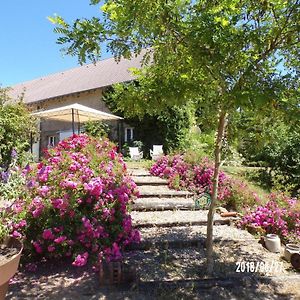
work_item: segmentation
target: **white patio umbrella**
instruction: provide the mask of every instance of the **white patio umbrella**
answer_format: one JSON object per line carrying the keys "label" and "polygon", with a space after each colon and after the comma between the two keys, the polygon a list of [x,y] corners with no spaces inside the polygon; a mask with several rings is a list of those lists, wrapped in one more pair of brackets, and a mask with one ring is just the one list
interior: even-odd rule
{"label": "white patio umbrella", "polygon": [[83,123],[88,121],[105,120],[122,120],[123,118],[115,115],[98,110],[97,110],[77,103],[57,108],[36,112],[32,113],[32,116],[62,121],[68,121],[72,120],[72,129],[75,134],[75,125],[74,127],[75,119],[75,114],[78,119],[78,123]]}

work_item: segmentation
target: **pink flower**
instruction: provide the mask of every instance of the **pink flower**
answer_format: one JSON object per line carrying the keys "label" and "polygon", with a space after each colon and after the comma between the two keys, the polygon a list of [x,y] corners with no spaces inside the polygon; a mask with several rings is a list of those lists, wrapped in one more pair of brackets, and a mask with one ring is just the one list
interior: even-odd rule
{"label": "pink flower", "polygon": [[51,229],[46,229],[44,230],[42,235],[43,239],[48,240],[53,240],[55,237],[52,232]]}
{"label": "pink flower", "polygon": [[32,243],[34,247],[36,252],[40,254],[44,251],[43,250],[40,243],[36,241]]}
{"label": "pink flower", "polygon": [[121,255],[120,249],[117,243],[113,243],[111,255],[111,258],[114,260],[120,260],[122,257],[122,253]]}
{"label": "pink flower", "polygon": [[22,236],[18,231],[14,230],[12,234],[13,237],[16,238],[21,238]]}
{"label": "pink flower", "polygon": [[89,254],[86,252],[81,255],[80,254],[76,256],[76,257],[73,263],[71,264],[74,266],[80,267],[86,265],[88,257],[89,257]]}
{"label": "pink flower", "polygon": [[93,177],[89,183],[84,183],[84,189],[90,193],[90,195],[94,196],[99,197],[102,192],[103,188],[103,183],[100,177],[95,177],[94,179]]}
{"label": "pink flower", "polygon": [[66,236],[61,236],[55,239],[54,240],[55,243],[60,244],[64,242],[67,238]]}
{"label": "pink flower", "polygon": [[77,188],[78,184],[75,182],[71,180],[65,180],[61,182],[60,186],[64,188],[75,189]]}
{"label": "pink flower", "polygon": [[53,245],[49,245],[51,246],[48,246],[47,250],[48,248],[48,252],[54,252],[55,251],[55,247]]}

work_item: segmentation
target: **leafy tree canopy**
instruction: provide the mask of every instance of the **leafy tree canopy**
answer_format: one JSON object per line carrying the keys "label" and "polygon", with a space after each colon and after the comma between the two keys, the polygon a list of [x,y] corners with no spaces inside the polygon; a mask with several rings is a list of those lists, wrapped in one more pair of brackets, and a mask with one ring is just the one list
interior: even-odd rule
{"label": "leafy tree canopy", "polygon": [[[296,100],[299,95],[299,83],[297,79],[299,72],[299,24],[300,8],[298,0],[248,1],[227,0],[222,2],[177,0],[172,1],[156,0],[137,0],[129,2],[121,0],[117,1],[105,1],[101,8],[103,14],[102,18],[78,19],[70,26],[60,17],[51,18],[58,26],[55,31],[62,35],[57,42],[67,45],[66,52],[72,55],[78,55],[80,63],[88,59],[97,60],[101,55],[101,43],[105,42],[109,51],[113,53],[117,59],[130,58],[133,53],[137,54],[144,50],[144,69],[133,71],[139,78],[140,86],[133,85],[126,88],[129,96],[121,100],[119,105],[132,108],[130,112],[142,114],[146,111],[150,112],[178,104],[183,104],[190,98],[208,102],[213,106],[230,110],[243,106],[263,105],[270,101],[280,100],[280,105],[292,111],[300,111]],[[95,0],[90,3],[96,5],[101,2]],[[135,100],[142,95],[142,101]]]}

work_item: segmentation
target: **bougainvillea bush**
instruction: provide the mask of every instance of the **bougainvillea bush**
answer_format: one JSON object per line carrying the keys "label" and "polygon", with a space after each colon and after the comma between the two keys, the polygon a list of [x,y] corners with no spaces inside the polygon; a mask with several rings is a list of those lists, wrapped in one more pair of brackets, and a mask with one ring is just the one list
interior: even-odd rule
{"label": "bougainvillea bush", "polygon": [[139,233],[132,228],[131,218],[128,212],[128,204],[138,193],[136,185],[126,173],[126,167],[121,157],[116,151],[114,145],[107,140],[100,141],[83,134],[76,135],[59,143],[55,148],[48,150],[43,161],[34,166],[26,168],[23,173],[26,179],[26,187],[23,195],[11,208],[14,214],[13,220],[8,223],[12,236],[24,238],[25,256],[35,259],[48,258],[60,258],[67,257],[71,258],[74,266],[84,266],[88,260],[100,262],[104,259],[108,261],[121,259],[121,249],[130,243],[139,241]]}
{"label": "bougainvillea bush", "polygon": [[269,201],[265,205],[257,206],[254,211],[250,211],[244,215],[239,225],[243,228],[252,227],[252,228],[263,229],[267,233],[271,233],[278,234],[281,238],[283,242],[300,242],[300,204],[299,200],[288,197],[282,194],[272,193],[269,197]]}
{"label": "bougainvillea bush", "polygon": [[[186,162],[183,155],[176,155],[172,156],[164,156],[157,160],[152,166],[150,170],[151,175],[167,178],[170,187],[176,189],[186,189],[198,194],[207,193],[211,194],[213,186],[213,174],[214,170],[213,165],[206,157],[200,163],[196,164]],[[229,184],[229,179],[224,172],[221,171],[219,177],[219,185],[218,200],[222,201],[228,198],[231,194]]]}

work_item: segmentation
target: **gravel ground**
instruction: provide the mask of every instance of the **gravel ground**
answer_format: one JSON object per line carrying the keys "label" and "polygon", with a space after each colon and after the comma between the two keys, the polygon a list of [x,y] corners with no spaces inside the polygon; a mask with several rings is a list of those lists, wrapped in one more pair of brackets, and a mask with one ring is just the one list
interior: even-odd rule
{"label": "gravel ground", "polygon": [[[215,277],[222,277],[247,274],[252,275],[275,276],[292,275],[297,274],[292,270],[291,265],[282,258],[283,253],[272,253],[266,249],[256,240],[251,239],[245,240],[229,240],[225,238],[220,241],[215,241]],[[205,265],[206,249],[202,246],[195,248],[173,249],[162,249],[156,248],[145,251],[133,251],[126,254],[129,263],[138,266],[140,273],[141,279],[145,281],[153,280],[182,279],[193,279],[205,277],[206,272]]]}
{"label": "gravel ground", "polygon": [[236,272],[236,261],[257,261],[261,260],[266,263],[273,260],[281,262],[279,255],[270,253],[259,244],[226,241],[215,244],[215,279],[210,281],[209,285],[203,285],[206,281],[205,256],[205,249],[201,248],[182,249],[178,250],[170,249],[162,251],[157,249],[146,251],[134,251],[126,254],[126,262],[137,267],[140,280],[134,284],[125,286],[100,288],[97,274],[85,269],[79,269],[62,262],[40,266],[37,272],[31,273],[24,271],[19,272],[10,286],[8,299],[119,299],[259,299],[300,299],[300,274],[293,273],[289,268],[288,264],[284,262],[281,271],[266,275],[275,275],[280,277],[260,277],[266,273],[255,272],[250,274],[246,272]]}
{"label": "gravel ground", "polygon": [[[141,228],[140,231],[142,240],[151,240],[155,242],[167,240],[185,240],[199,238],[205,238],[206,234],[207,226],[187,226],[189,227],[181,226],[177,227],[169,227],[167,228],[163,227]],[[232,226],[223,225],[221,226],[214,226],[214,239],[230,240],[241,241],[239,240],[248,241],[246,240],[252,241],[259,242],[249,232],[237,228]]]}
{"label": "gravel ground", "polygon": [[[195,211],[177,210],[173,210],[171,211],[163,211],[155,212],[157,211],[144,212],[140,212],[132,211],[131,214],[134,224],[151,224],[155,225],[167,223],[193,222],[202,222],[200,221],[207,222],[207,215],[208,211],[206,210]],[[219,214],[215,214],[214,220],[217,221],[222,220],[229,219],[231,218],[222,218]]]}

